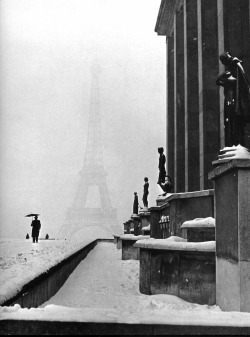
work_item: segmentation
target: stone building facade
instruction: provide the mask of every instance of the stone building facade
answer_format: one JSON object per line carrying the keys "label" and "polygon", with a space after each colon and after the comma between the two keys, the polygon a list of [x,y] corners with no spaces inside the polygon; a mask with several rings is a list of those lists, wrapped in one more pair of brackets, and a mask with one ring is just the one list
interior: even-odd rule
{"label": "stone building facade", "polygon": [[[220,149],[224,148],[224,113],[223,109],[224,99],[223,89],[218,87],[215,82],[218,74],[225,70],[219,59],[220,52],[227,51],[243,61],[243,66],[250,80],[250,0],[162,0],[159,11],[155,29],[158,35],[166,36],[166,104],[167,108],[166,123],[166,159],[167,173],[174,179],[174,192],[193,191],[212,188],[213,184],[208,179],[208,174],[212,169],[212,161],[216,160]],[[250,149],[250,128],[249,123],[246,129],[246,146]]]}

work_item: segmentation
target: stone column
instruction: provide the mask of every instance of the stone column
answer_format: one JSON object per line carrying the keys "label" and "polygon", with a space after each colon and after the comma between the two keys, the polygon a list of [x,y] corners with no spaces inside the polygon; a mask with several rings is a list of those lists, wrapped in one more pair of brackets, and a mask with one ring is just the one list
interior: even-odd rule
{"label": "stone column", "polygon": [[196,191],[200,189],[198,176],[199,178],[199,107],[198,84],[198,42],[197,19],[197,2],[193,0],[184,0],[184,75],[184,79],[185,127],[185,191]]}
{"label": "stone column", "polygon": [[[218,27],[218,53],[219,55],[223,52],[225,48],[224,37],[224,20],[223,1],[225,0],[217,0],[217,7]],[[224,123],[224,89],[223,87],[219,87],[219,98],[220,118],[220,147],[221,149],[225,147]],[[225,69],[221,62],[219,62],[219,73],[222,73]]]}
{"label": "stone column", "polygon": [[175,79],[174,84],[174,129],[175,133],[174,150],[175,157],[174,178],[174,192],[185,192],[185,127],[184,104],[184,24],[183,7],[181,10],[175,13],[174,18],[174,75]]}
{"label": "stone column", "polygon": [[212,168],[212,162],[216,157],[220,149],[220,125],[219,102],[219,89],[216,85],[216,79],[219,73],[218,46],[217,13],[217,0],[197,0],[198,37],[198,48],[199,82],[199,119],[200,167],[200,189],[212,188],[212,183],[208,179],[208,173]]}
{"label": "stone column", "polygon": [[167,98],[166,103],[166,112],[167,110],[166,122],[166,171],[169,176],[174,180],[174,166],[175,162],[174,151],[174,145],[173,147],[174,141],[174,37],[167,37],[167,56],[166,79],[166,94]]}
{"label": "stone column", "polygon": [[209,179],[214,180],[215,204],[216,242],[216,302],[222,310],[229,311],[241,311],[250,312],[250,225],[250,159],[234,159],[217,167],[209,173]]}

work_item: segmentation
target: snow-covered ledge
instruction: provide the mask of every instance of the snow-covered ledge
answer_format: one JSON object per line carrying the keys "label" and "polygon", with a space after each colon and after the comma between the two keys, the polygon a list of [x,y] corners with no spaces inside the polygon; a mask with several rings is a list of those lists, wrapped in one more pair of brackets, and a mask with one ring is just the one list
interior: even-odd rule
{"label": "snow-covered ledge", "polygon": [[165,294],[177,296],[189,302],[212,305],[215,304],[215,291],[216,286],[215,281],[215,241],[197,242],[189,242],[185,239],[177,236],[172,236],[166,239],[156,239],[152,238],[145,240],[139,240],[134,245],[135,249],[138,249],[140,253],[140,262],[139,289],[141,293],[149,295],[160,294]]}
{"label": "snow-covered ledge", "polygon": [[195,218],[194,220],[190,220],[186,221],[181,225],[182,237],[187,239],[188,242],[197,242],[214,241],[215,239],[215,219],[212,217],[209,217],[205,218]]}
{"label": "snow-covered ledge", "polygon": [[211,195],[213,196],[214,195],[214,191],[213,189],[210,189],[206,190],[196,191],[188,192],[184,192],[174,193],[170,195],[166,198],[167,203],[168,202],[174,199],[179,199],[196,198],[203,197]]}
{"label": "snow-covered ledge", "polygon": [[133,234],[123,234],[125,235],[121,235],[120,238],[122,240],[141,240],[148,239],[151,237],[148,235],[140,235],[136,236]]}
{"label": "snow-covered ledge", "polygon": [[182,224],[181,229],[186,228],[214,228],[215,226],[215,219],[211,217],[206,217],[208,218],[194,218],[196,219],[186,221]]}
{"label": "snow-covered ledge", "polygon": [[177,236],[172,236],[166,239],[156,239],[152,238],[144,240],[138,240],[134,245],[134,247],[148,249],[169,250],[190,251],[212,252],[215,252],[215,241],[197,242],[187,242],[187,240]]}

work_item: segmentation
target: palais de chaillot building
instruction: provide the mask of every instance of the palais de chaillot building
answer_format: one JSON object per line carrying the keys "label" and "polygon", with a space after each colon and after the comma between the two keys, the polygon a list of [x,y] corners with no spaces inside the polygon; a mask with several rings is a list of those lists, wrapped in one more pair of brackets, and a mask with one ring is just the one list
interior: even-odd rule
{"label": "palais de chaillot building", "polygon": [[[219,150],[225,147],[224,124],[224,97],[223,88],[219,88],[216,84],[217,75],[225,70],[219,59],[219,55],[224,51],[228,51],[234,56],[243,61],[243,67],[250,80],[250,0],[162,0],[160,6],[155,29],[158,35],[166,36],[166,165],[167,172],[171,177],[174,184],[174,192],[194,191],[213,188],[213,183],[208,178],[208,174],[212,169],[212,162],[218,158]],[[250,149],[250,125],[248,124],[245,130],[245,138],[246,147]]]}

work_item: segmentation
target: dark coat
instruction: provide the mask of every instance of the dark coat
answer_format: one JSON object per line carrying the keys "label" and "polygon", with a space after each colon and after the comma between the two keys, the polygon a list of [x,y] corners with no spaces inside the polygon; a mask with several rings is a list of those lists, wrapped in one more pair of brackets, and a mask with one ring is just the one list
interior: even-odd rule
{"label": "dark coat", "polygon": [[32,237],[36,237],[37,236],[38,238],[39,234],[39,233],[41,226],[40,220],[33,220],[31,224],[32,228]]}

